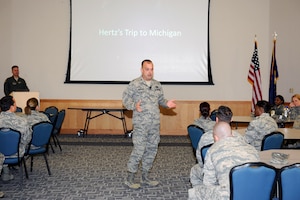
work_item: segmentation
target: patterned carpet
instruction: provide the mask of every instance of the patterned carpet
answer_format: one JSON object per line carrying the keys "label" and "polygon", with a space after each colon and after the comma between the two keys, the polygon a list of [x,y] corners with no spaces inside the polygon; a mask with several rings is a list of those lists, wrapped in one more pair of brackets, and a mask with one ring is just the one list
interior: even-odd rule
{"label": "patterned carpet", "polygon": [[[29,179],[24,179],[22,191],[18,182],[20,181],[19,170],[12,169],[15,179],[11,181],[7,182],[0,181],[0,190],[5,192],[5,199],[28,199],[51,200],[55,199],[60,200],[106,199],[110,200],[119,199],[147,199],[160,200],[187,199],[190,186],[189,179],[190,168],[195,164],[195,160],[189,138],[182,136],[175,137],[166,136],[162,136],[157,156],[153,167],[150,174],[151,178],[160,181],[160,185],[156,187],[143,186],[137,190],[128,189],[123,183],[127,174],[126,167],[127,161],[131,152],[132,148],[131,138],[125,138],[122,136],[89,136],[84,138],[71,135],[60,135],[59,138],[61,142],[63,151],[61,153],[56,146],[54,154],[50,149],[48,159],[52,174],[50,177],[48,174],[43,157],[37,157],[34,161],[33,171],[29,173]],[[135,180],[139,181],[141,175],[139,172]],[[27,159],[27,168],[29,169],[30,163]]]}

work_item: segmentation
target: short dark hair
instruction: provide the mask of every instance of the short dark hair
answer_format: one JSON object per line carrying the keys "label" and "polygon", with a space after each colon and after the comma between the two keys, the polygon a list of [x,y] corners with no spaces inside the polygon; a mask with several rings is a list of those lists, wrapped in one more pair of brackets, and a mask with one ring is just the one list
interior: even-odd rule
{"label": "short dark hair", "polygon": [[199,109],[199,110],[201,114],[204,118],[207,118],[210,114],[210,104],[207,102],[202,102],[201,104],[200,102]]}
{"label": "short dark hair", "polygon": [[10,68],[13,70],[15,68],[20,68],[16,65],[14,65]]}
{"label": "short dark hair", "polygon": [[10,107],[14,105],[14,101],[12,96],[3,96],[5,97],[1,98],[0,103],[1,111],[5,112],[6,111],[10,109]]}
{"label": "short dark hair", "polygon": [[216,116],[217,117],[219,121],[221,121],[225,122],[230,123],[232,118],[233,114],[230,108],[226,106],[219,106],[219,107],[217,111]]}
{"label": "short dark hair", "polygon": [[142,61],[141,66],[142,67],[144,66],[142,65],[146,62],[148,63],[152,63],[152,61],[150,59],[146,59]]}
{"label": "short dark hair", "polygon": [[284,102],[284,97],[281,95],[280,95],[275,96],[278,97],[282,102],[283,104]]}
{"label": "short dark hair", "polygon": [[271,106],[269,102],[264,100],[260,100],[262,101],[258,101],[256,104],[256,106],[263,108],[265,113],[269,113],[271,109]]}

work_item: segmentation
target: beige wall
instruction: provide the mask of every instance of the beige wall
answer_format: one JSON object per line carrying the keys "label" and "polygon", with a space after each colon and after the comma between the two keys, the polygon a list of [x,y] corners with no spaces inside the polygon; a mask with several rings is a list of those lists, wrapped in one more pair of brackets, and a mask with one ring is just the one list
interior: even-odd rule
{"label": "beige wall", "polygon": [[[207,86],[165,85],[164,90],[167,98],[174,98],[178,100],[199,100],[204,99],[218,101],[249,101],[251,97],[251,88],[247,80],[247,75],[254,45],[254,35],[257,34],[261,70],[263,85],[263,98],[268,99],[268,86],[272,44],[272,35],[275,30],[278,34],[277,55],[280,77],[278,84],[278,93],[283,94],[286,99],[290,98],[289,88],[294,88],[294,93],[300,93],[298,66],[300,29],[299,25],[300,15],[299,17],[300,0],[254,0],[250,1],[244,0],[211,0],[211,12],[210,35],[212,72],[215,85]],[[19,65],[21,76],[26,79],[31,90],[40,92],[41,99],[98,99],[105,100],[110,99],[119,100],[126,85],[92,85],[64,84],[67,65],[69,37],[69,0],[0,0],[0,63],[1,67],[0,82],[4,82],[5,78],[11,75],[10,68],[13,64]],[[137,60],[137,70],[139,70],[139,60]],[[2,88],[0,96],[4,95]]]}
{"label": "beige wall", "polygon": [[[86,112],[79,110],[67,109],[70,108],[84,108],[88,107],[97,108],[121,108],[122,104],[121,100],[77,100],[75,99],[71,100],[49,99],[41,99],[41,110],[45,110],[46,107],[55,105],[59,110],[64,109],[66,110],[66,116],[61,130],[62,134],[66,133],[71,134],[77,134],[78,129],[83,129],[86,116]],[[193,123],[194,120],[199,117],[199,101],[178,101],[176,109],[165,109],[161,108],[161,135],[187,135],[187,126]],[[102,115],[102,116],[91,119],[89,127],[88,134],[123,134],[123,128],[121,120],[115,118],[108,115]],[[242,115],[250,115],[250,109],[251,101],[209,101],[212,110],[218,108],[220,104],[228,106],[232,109],[233,114],[237,116]],[[128,130],[132,129],[132,112],[130,111],[125,112],[125,113]],[[91,117],[102,113],[93,111]],[[119,111],[110,113],[120,117]]]}
{"label": "beige wall", "polygon": [[[186,126],[198,117],[198,106],[201,101],[209,101],[214,109],[222,103],[231,107],[235,115],[248,115],[250,110],[251,88],[247,80],[247,76],[254,45],[254,36],[257,35],[264,99],[268,99],[269,72],[271,59],[273,32],[278,32],[277,45],[277,61],[279,69],[278,92],[284,96],[288,102],[292,93],[300,93],[299,65],[300,25],[300,0],[294,0],[211,0],[210,25],[210,46],[213,80],[215,84],[210,86],[164,85],[165,96],[169,99],[173,98],[178,100],[178,107],[171,111],[162,110],[161,131],[163,135],[169,135],[186,134]],[[15,64],[19,65],[21,76],[26,79],[31,91],[36,91],[40,93],[42,109],[52,104],[61,109],[73,106],[120,106],[122,93],[127,85],[64,84],[65,76],[67,70],[69,39],[69,0],[0,0],[0,7],[0,84],[4,82],[5,78],[11,75],[10,67]],[[90,127],[91,133],[107,133],[118,134],[122,133],[121,123],[106,116],[93,120]],[[74,133],[83,126],[85,113],[67,110],[66,118],[63,128],[63,133]],[[137,60],[137,70],[139,70],[140,60]],[[4,96],[3,89],[0,89],[0,96]],[[131,126],[130,117],[127,125]],[[290,88],[294,89],[291,93]]]}

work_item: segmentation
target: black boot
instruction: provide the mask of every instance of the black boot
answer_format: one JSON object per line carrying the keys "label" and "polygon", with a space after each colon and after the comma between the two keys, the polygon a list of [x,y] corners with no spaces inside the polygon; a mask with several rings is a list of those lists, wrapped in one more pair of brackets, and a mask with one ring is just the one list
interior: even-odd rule
{"label": "black boot", "polygon": [[129,188],[134,189],[138,189],[140,188],[140,184],[136,183],[134,183],[134,181],[135,173],[129,172],[128,171],[128,176],[126,180],[125,181],[125,186],[126,184]]}
{"label": "black boot", "polygon": [[148,177],[148,171],[143,171],[142,174],[141,183],[144,184],[151,186],[156,186],[160,183],[159,182],[154,180],[150,180]]}
{"label": "black boot", "polygon": [[3,166],[2,171],[2,172],[1,176],[2,180],[6,182],[7,181],[13,180],[14,178],[14,177],[10,172],[9,168],[7,165]]}

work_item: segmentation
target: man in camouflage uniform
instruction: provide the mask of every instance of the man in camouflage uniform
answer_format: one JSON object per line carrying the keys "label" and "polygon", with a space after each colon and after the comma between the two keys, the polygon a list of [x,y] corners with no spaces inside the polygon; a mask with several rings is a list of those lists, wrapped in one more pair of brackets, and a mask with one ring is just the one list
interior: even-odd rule
{"label": "man in camouflage uniform", "polygon": [[[212,144],[214,143],[213,132],[213,130],[210,130],[202,135],[199,141],[196,152],[196,155],[198,163],[191,168],[190,177],[190,181],[193,187],[197,185],[202,184],[203,174],[203,163],[201,155],[201,148],[207,145]],[[216,123],[221,122],[225,122],[229,124],[230,124],[233,114],[230,108],[226,106],[219,106],[216,116]],[[238,132],[234,131],[232,131],[233,136],[243,140],[243,138]]]}
{"label": "man in camouflage uniform", "polygon": [[230,197],[230,191],[229,174],[231,169],[235,166],[248,162],[258,162],[259,158],[258,151],[252,146],[248,144],[243,140],[237,137],[233,137],[231,128],[229,124],[225,122],[218,122],[215,126],[213,130],[213,135],[215,142],[208,150],[206,156],[203,172],[204,174],[203,179],[203,183],[192,188],[188,190],[190,200],[196,200],[194,199],[205,200],[228,200]]}
{"label": "man in camouflage uniform", "polygon": [[[4,155],[0,153],[0,173],[2,170],[2,168],[4,160]],[[0,191],[0,198],[3,198],[4,196],[4,192]]]}
{"label": "man in camouflage uniform", "polygon": [[271,107],[269,103],[269,102],[262,100],[263,101],[258,101],[256,105],[255,106],[255,114],[256,118],[250,122],[245,132],[245,141],[253,146],[259,151],[261,150],[261,146],[264,136],[278,129],[278,126],[276,122],[269,114]]}
{"label": "man in camouflage uniform", "polygon": [[[27,122],[26,118],[21,117],[16,115],[15,113],[16,109],[16,104],[12,96],[4,96],[0,101],[1,110],[0,117],[0,127],[3,128],[10,128],[19,131],[21,134],[21,138],[20,142],[19,149],[20,156],[24,156],[25,150],[27,146],[31,140],[32,136],[32,131]],[[13,175],[9,174],[9,170],[7,166],[3,166],[2,176],[2,180],[6,181],[9,180],[13,179]]]}
{"label": "man in camouflage uniform", "polygon": [[141,76],[130,82],[123,94],[123,105],[129,110],[133,110],[133,131],[132,140],[134,146],[127,165],[128,169],[128,176],[125,183],[129,188],[135,189],[140,188],[140,184],[134,183],[134,176],[138,169],[140,161],[142,161],[142,176],[141,183],[153,186],[160,184],[156,181],[153,181],[148,178],[148,173],[152,166],[156,155],[160,138],[160,113],[159,106],[170,108],[175,108],[176,106],[174,99],[167,101],[164,97],[163,89],[160,83],[153,79],[153,64],[151,60],[143,60],[141,68]]}

